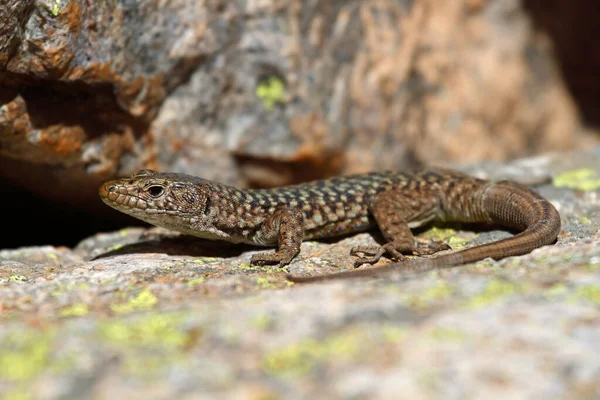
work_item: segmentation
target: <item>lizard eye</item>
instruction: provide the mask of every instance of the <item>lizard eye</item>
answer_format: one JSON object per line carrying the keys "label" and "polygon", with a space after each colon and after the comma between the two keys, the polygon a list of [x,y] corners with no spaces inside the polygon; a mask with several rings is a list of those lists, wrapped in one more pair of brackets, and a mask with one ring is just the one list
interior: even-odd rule
{"label": "lizard eye", "polygon": [[150,186],[147,190],[148,193],[153,197],[158,197],[164,193],[164,188],[161,186]]}

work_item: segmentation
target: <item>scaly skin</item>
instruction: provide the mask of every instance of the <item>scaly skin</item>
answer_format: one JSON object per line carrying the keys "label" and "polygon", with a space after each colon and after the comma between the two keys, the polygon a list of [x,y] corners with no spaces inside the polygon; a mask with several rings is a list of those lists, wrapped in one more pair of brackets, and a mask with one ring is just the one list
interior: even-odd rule
{"label": "scaly skin", "polygon": [[387,243],[379,248],[358,246],[351,250],[351,255],[364,254],[371,257],[359,258],[354,264],[375,263],[387,252],[400,261],[404,259],[403,254],[427,255],[449,248],[445,245],[420,246],[416,243],[410,229],[432,221],[448,221],[492,223],[522,231],[513,237],[432,258],[411,259],[377,268],[365,269],[313,277],[287,276],[293,282],[309,282],[333,279],[374,276],[400,271],[422,271],[459,265],[491,257],[495,259],[524,254],[555,241],[560,230],[560,216],[552,204],[528,188],[510,181],[492,182],[475,178],[451,170],[433,169],[407,173],[385,172],[334,178],[274,189],[243,190],[188,175],[141,170],[127,178],[106,182],[98,189],[102,200],[111,207],[152,224],[202,238],[277,247],[276,252],[255,254],[251,260],[251,264],[288,264],[299,251],[302,240],[332,237],[379,227]]}

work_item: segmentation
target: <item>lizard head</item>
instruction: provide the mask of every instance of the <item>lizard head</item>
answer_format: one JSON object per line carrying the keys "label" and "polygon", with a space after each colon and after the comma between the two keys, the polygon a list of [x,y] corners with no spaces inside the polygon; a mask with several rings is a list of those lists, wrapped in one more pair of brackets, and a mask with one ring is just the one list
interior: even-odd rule
{"label": "lizard head", "polygon": [[108,181],[102,184],[99,189],[99,194],[104,203],[122,212],[157,226],[173,229],[177,229],[187,220],[197,219],[209,210],[209,192],[208,187],[211,183],[202,179],[183,174],[169,173],[161,173],[145,169],[134,173],[131,177]]}

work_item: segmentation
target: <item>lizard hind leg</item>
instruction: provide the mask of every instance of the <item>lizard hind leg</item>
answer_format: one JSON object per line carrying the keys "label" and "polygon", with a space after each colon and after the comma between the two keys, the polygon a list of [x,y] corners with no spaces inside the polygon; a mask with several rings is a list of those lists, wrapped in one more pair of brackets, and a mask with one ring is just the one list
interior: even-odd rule
{"label": "lizard hind leg", "polygon": [[380,230],[387,242],[382,246],[356,246],[351,251],[351,255],[357,256],[361,254],[370,256],[358,258],[355,262],[355,267],[365,264],[375,264],[384,254],[390,254],[394,260],[403,260],[405,254],[418,255],[427,255],[450,248],[445,244],[431,241],[427,244],[416,243],[408,223],[416,221],[423,223],[433,219],[436,207],[435,196],[413,193],[409,194],[396,190],[379,193],[374,202],[370,211],[374,217]]}

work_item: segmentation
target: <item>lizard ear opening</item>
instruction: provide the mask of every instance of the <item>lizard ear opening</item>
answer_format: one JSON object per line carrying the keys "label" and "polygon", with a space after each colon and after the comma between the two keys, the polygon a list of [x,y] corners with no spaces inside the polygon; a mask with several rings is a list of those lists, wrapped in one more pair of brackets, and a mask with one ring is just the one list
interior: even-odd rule
{"label": "lizard ear opening", "polygon": [[204,209],[204,215],[207,216],[209,215],[210,208],[211,206],[211,202],[210,198],[207,198],[206,201]]}
{"label": "lizard ear opening", "polygon": [[158,197],[164,193],[164,189],[162,186],[158,186],[154,185],[156,186],[150,186],[146,191],[153,197]]}

